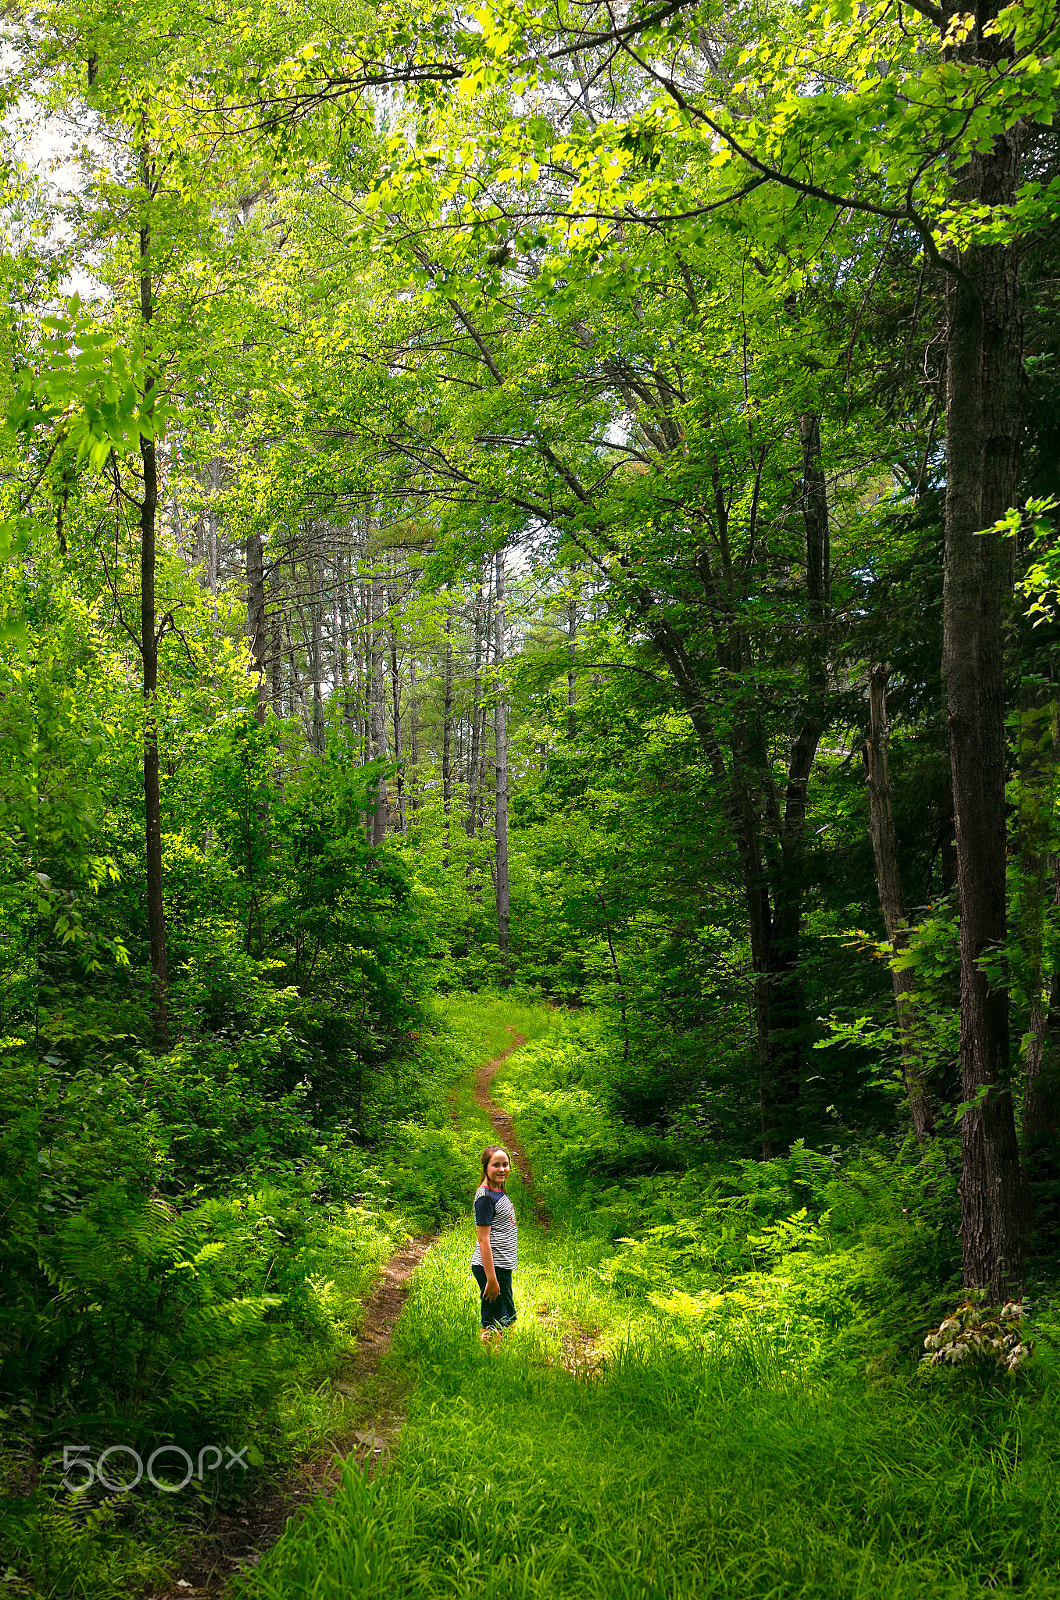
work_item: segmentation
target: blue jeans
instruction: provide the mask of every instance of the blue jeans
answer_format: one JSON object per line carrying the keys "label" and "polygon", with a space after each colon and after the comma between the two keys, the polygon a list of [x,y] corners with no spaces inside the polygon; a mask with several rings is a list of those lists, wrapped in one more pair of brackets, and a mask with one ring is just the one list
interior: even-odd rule
{"label": "blue jeans", "polygon": [[[512,1292],[512,1269],[496,1267],[495,1272],[500,1291],[499,1298],[487,1300],[483,1294],[481,1300],[481,1326],[483,1330],[503,1329],[514,1323],[517,1315]],[[485,1290],[487,1279],[485,1270],[480,1264],[472,1264],[471,1271],[481,1291]]]}

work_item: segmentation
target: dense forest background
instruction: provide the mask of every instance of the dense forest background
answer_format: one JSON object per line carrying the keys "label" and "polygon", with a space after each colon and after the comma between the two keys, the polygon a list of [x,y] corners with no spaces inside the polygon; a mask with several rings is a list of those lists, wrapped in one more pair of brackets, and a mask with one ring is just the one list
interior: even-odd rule
{"label": "dense forest background", "polygon": [[420,3],[191,8],[181,0],[64,0],[5,13],[4,282],[0,687],[3,1411],[14,1564],[52,1593],[127,1581],[91,1564],[114,1506],[57,1490],[68,1443],[212,1438],[217,1417],[238,1418],[259,1463],[281,1464],[328,1426],[318,1395],[377,1266],[397,1239],[465,1212],[473,1169],[446,1100],[476,1054],[465,994],[554,1006],[555,1047],[518,1103],[568,1202],[594,1212],[619,1290],[645,1307],[665,1279],[686,1301],[789,1250],[826,1249],[840,1182],[860,1194],[821,1317],[861,1334],[888,1371],[915,1371],[923,1333],[968,1290],[996,1308],[1029,1287],[1047,1330],[1060,1250],[1060,872],[1055,509],[1060,492],[1060,147],[1055,130],[1057,15],[1048,3],[937,10],[933,4],[528,4],[462,13]]}

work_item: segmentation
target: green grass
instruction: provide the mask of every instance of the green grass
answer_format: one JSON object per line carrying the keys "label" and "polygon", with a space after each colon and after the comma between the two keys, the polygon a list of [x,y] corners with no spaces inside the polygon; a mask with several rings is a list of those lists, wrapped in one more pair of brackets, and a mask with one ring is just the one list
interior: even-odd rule
{"label": "green grass", "polygon": [[[413,1234],[467,1214],[478,1171],[478,1154],[491,1132],[468,1087],[478,1064],[512,1045],[508,1022],[529,1037],[539,1037],[549,1028],[549,1010],[486,997],[476,1002],[444,1002],[434,1007],[440,1027],[424,1031],[417,1053],[417,1095],[390,1120],[387,1139],[373,1150],[335,1146],[316,1177],[330,1197],[325,1205],[307,1197],[307,1181],[285,1189],[283,1179],[268,1188],[205,1201],[200,1208],[227,1247],[213,1271],[236,1271],[263,1231],[256,1224],[266,1217],[265,1238],[277,1247],[260,1264],[265,1287],[285,1297],[286,1321],[271,1323],[269,1348],[235,1346],[272,1408],[267,1436],[259,1416],[256,1442],[263,1444],[266,1461],[239,1489],[262,1489],[304,1455],[330,1450],[330,1442],[369,1422],[366,1395],[342,1393],[332,1382],[354,1347],[361,1306],[387,1256]],[[62,1486],[61,1452],[47,1460],[40,1489],[26,1495],[22,1456],[0,1457],[0,1475],[16,1492],[5,1494],[0,1513],[1,1572],[12,1594],[56,1597],[93,1596],[95,1600],[146,1591],[181,1573],[181,1554],[200,1536],[203,1506],[193,1486],[182,1496],[159,1496],[147,1484],[128,1496],[103,1496],[97,1486],[84,1495],[69,1494]],[[196,1427],[202,1378],[194,1371],[185,1377]],[[249,1406],[237,1398],[234,1439],[242,1444]],[[450,1095],[460,1092],[459,1134],[451,1126]],[[215,1402],[205,1423],[210,1439],[221,1422]],[[366,1204],[345,1201],[350,1191],[366,1191]],[[74,1439],[85,1439],[85,1422],[71,1425]],[[187,1424],[178,1418],[176,1438],[187,1440]],[[114,1424],[118,1440],[130,1436],[120,1419]]]}
{"label": "green grass", "polygon": [[[1060,1596],[1060,1511],[1051,1485],[1058,1441],[1057,1416],[1040,1390],[931,1386],[901,1376],[873,1381],[851,1360],[801,1370],[775,1328],[749,1320],[719,1323],[708,1338],[683,1337],[644,1303],[619,1298],[595,1270],[609,1242],[570,1215],[548,1234],[536,1227],[526,1197],[512,1181],[522,1237],[515,1291],[521,1319],[495,1354],[476,1339],[477,1307],[467,1265],[473,1237],[468,1223],[446,1233],[425,1259],[399,1327],[392,1358],[415,1380],[406,1424],[392,1469],[373,1482],[351,1468],[334,1498],[319,1501],[239,1587],[240,1600],[482,1600],[710,1600],[949,1600],[998,1591],[1036,1600]],[[570,1335],[590,1336],[601,1358],[595,1378],[569,1368]],[[505,1046],[494,1024],[512,1015],[491,1006],[490,1054]],[[462,1022],[473,1023],[474,1005],[464,1001]]]}
{"label": "green grass", "polygon": [[[525,1002],[491,994],[474,996],[460,995],[435,1001],[432,1010],[446,1037],[456,1039],[463,1047],[463,1060],[478,1065],[513,1049],[517,1033],[529,1043],[547,1036],[552,1020],[550,1009],[539,1002]],[[465,1075],[454,1089],[450,1104],[462,1141],[475,1155],[495,1137],[488,1118],[475,1099],[473,1075]]]}
{"label": "green grass", "polygon": [[599,1381],[582,1381],[560,1368],[560,1329],[543,1326],[533,1315],[539,1292],[557,1281],[533,1256],[549,1249],[539,1234],[528,1242],[528,1269],[519,1273],[521,1322],[495,1356],[474,1338],[474,1294],[465,1270],[471,1230],[463,1227],[432,1251],[401,1325],[396,1356],[418,1380],[395,1470],[373,1484],[351,1470],[334,1500],[318,1502],[304,1523],[289,1531],[245,1589],[249,1600],[294,1600],[298,1597],[479,1597],[484,1591],[518,1600],[620,1600],[814,1596],[877,1600],[967,1596],[987,1588],[1038,1597],[1060,1594],[1060,1529],[1044,1463],[1021,1465],[1016,1439],[1032,1421],[1023,1402],[974,1415],[936,1394],[845,1382],[831,1390],[781,1378],[767,1346],[736,1342],[693,1353],[659,1339],[618,1345]]}
{"label": "green grass", "polygon": [[552,1019],[550,1008],[539,1001],[522,1000],[492,993],[477,995],[459,995],[433,1000],[431,1010],[447,1031],[467,1040],[475,1056],[482,1062],[512,1048],[512,1032],[522,1034],[529,1043],[548,1034]]}

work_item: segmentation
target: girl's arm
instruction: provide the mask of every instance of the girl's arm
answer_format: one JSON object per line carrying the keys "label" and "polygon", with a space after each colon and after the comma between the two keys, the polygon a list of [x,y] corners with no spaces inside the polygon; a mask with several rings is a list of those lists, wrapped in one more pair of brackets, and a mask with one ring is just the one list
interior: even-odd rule
{"label": "girl's arm", "polygon": [[491,1229],[489,1225],[476,1225],[476,1233],[484,1270],[486,1274],[486,1286],[483,1292],[483,1298],[490,1300],[498,1298],[500,1294],[500,1288],[493,1259],[490,1237]]}

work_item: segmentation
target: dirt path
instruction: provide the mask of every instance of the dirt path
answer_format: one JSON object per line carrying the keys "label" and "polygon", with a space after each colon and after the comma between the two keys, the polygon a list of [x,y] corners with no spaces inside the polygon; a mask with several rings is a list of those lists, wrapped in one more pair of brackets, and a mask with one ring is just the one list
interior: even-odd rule
{"label": "dirt path", "polygon": [[[256,1565],[283,1533],[289,1520],[297,1517],[320,1494],[331,1494],[340,1481],[343,1462],[354,1459],[368,1470],[381,1470],[402,1424],[405,1384],[402,1374],[380,1376],[378,1365],[392,1345],[395,1326],[407,1299],[415,1271],[437,1235],[422,1235],[395,1253],[383,1265],[370,1298],[366,1301],[355,1348],[333,1384],[338,1393],[362,1404],[355,1407],[358,1425],[332,1439],[332,1452],[308,1459],[272,1493],[248,1504],[237,1514],[215,1513],[182,1565],[182,1577],[149,1591],[144,1600],[219,1600],[229,1579],[239,1571]],[[529,1164],[514,1135],[512,1119],[494,1104],[488,1092],[494,1076],[505,1059],[527,1041],[512,1028],[512,1046],[478,1069],[474,1095],[510,1154],[530,1194],[534,1194]],[[547,1212],[535,1195],[538,1218],[547,1227]]]}
{"label": "dirt path", "polygon": [[347,1459],[380,1468],[402,1423],[404,1383],[400,1374],[380,1379],[377,1372],[380,1360],[392,1346],[394,1328],[410,1291],[413,1274],[436,1235],[422,1235],[392,1255],[382,1267],[373,1292],[365,1304],[355,1349],[332,1385],[341,1395],[364,1402],[355,1409],[356,1427],[347,1426],[332,1442],[332,1451],[303,1461],[283,1484],[232,1514],[216,1512],[199,1536],[194,1549],[181,1564],[182,1577],[149,1591],[147,1600],[216,1600],[236,1572],[256,1565],[287,1528],[318,1495],[332,1493],[341,1480],[342,1465]]}
{"label": "dirt path", "polygon": [[512,1047],[481,1066],[476,1074],[474,1088],[476,1102],[486,1113],[495,1132],[507,1151],[534,1204],[538,1222],[544,1228],[549,1228],[550,1220],[545,1204],[535,1191],[530,1164],[516,1137],[513,1118],[494,1103],[490,1094],[493,1078],[506,1058],[527,1042],[524,1036],[510,1028],[514,1041]]}

